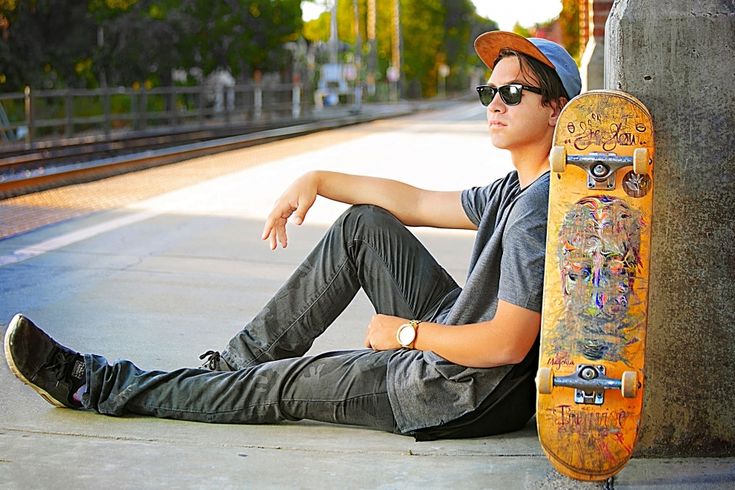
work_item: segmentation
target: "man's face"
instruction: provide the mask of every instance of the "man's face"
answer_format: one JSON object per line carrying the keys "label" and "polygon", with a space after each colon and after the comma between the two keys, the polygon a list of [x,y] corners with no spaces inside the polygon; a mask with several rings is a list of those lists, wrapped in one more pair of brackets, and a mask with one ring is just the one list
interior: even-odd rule
{"label": "man's face", "polygon": [[[492,142],[497,148],[511,150],[521,150],[525,147],[537,145],[542,141],[550,141],[555,122],[553,106],[542,106],[542,95],[523,90],[520,104],[510,106],[506,105],[498,93],[488,106],[486,114],[488,123],[488,127]],[[496,65],[488,82],[490,86],[498,87],[512,83],[519,83],[530,86],[539,87],[538,82],[522,73],[519,59],[513,55],[500,60]]]}

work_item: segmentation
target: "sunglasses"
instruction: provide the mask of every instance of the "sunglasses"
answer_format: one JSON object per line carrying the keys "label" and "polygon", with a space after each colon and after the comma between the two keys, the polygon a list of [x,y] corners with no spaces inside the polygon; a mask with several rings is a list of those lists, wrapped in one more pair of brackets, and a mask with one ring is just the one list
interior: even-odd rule
{"label": "sunglasses", "polygon": [[497,93],[499,93],[502,101],[509,106],[518,105],[521,101],[522,95],[522,91],[525,90],[539,94],[543,94],[540,88],[528,86],[518,83],[513,83],[497,87],[482,85],[476,87],[482,106],[488,106],[492,101]]}

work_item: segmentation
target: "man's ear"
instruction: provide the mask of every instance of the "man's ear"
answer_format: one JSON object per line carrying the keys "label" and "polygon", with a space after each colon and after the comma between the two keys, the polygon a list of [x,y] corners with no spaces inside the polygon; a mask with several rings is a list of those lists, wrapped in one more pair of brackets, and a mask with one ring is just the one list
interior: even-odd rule
{"label": "man's ear", "polygon": [[569,101],[566,97],[560,97],[559,99],[550,101],[550,104],[553,110],[552,114],[550,115],[549,122],[549,126],[555,127],[557,123],[559,115],[562,109]]}

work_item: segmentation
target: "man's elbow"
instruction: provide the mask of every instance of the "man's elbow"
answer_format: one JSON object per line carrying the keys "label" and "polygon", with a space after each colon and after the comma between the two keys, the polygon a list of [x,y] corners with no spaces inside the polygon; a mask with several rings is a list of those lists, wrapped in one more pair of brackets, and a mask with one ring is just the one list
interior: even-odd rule
{"label": "man's elbow", "polygon": [[503,354],[504,360],[504,364],[509,365],[513,365],[521,363],[525,359],[529,352],[533,344],[529,345],[525,342],[521,343],[508,345]]}
{"label": "man's elbow", "polygon": [[520,347],[506,346],[503,349],[494,351],[491,355],[484,355],[474,361],[470,361],[467,365],[473,365],[470,367],[486,368],[490,368],[508,365],[513,365],[518,364],[524,360],[530,349]]}

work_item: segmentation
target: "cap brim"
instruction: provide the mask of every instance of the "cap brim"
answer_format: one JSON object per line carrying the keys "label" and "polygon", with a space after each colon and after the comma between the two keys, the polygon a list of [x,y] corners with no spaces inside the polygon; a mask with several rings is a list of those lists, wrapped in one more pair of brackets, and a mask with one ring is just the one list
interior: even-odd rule
{"label": "cap brim", "polygon": [[536,46],[527,39],[515,33],[503,31],[493,31],[484,33],[477,37],[474,44],[475,49],[478,55],[491,70],[498,56],[503,49],[510,49],[527,55],[538,60],[552,68],[556,69],[553,64]]}

